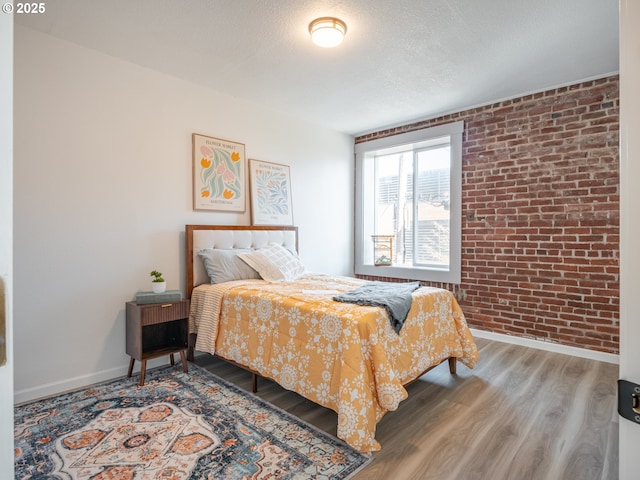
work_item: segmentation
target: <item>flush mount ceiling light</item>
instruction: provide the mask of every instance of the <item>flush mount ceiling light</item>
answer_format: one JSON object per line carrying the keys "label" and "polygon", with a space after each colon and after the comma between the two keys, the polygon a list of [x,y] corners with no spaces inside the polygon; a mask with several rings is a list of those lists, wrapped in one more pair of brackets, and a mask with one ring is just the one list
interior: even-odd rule
{"label": "flush mount ceiling light", "polygon": [[327,48],[339,45],[342,41],[347,29],[346,24],[342,21],[333,17],[322,17],[312,21],[309,25],[309,30],[312,40],[316,45]]}

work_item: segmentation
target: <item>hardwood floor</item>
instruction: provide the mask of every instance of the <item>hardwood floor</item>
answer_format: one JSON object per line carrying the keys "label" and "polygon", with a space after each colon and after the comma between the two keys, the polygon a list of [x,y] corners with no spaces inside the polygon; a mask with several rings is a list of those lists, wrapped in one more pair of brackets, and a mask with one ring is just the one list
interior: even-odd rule
{"label": "hardwood floor", "polygon": [[[458,364],[458,375],[450,376],[446,362],[407,387],[409,398],[402,403],[397,411],[388,413],[378,425],[376,438],[382,445],[382,451],[374,453],[374,461],[354,478],[358,480],[372,479],[417,480],[525,479],[556,480],[612,480],[618,478],[618,427],[616,397],[618,366],[611,364],[477,338],[480,360],[474,371]],[[267,380],[260,379],[258,395],[310,423],[332,434],[336,434],[337,415]],[[196,357],[196,363],[247,390],[251,389],[251,376],[245,371],[207,355]]]}

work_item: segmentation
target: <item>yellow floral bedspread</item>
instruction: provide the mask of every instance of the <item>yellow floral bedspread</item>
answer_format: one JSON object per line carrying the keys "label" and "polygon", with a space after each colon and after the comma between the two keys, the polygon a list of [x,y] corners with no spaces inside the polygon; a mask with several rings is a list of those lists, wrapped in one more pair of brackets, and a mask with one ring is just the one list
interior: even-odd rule
{"label": "yellow floral bedspread", "polygon": [[376,425],[387,411],[393,411],[408,395],[403,385],[416,378],[430,367],[451,356],[457,357],[466,367],[473,368],[478,360],[478,352],[461,310],[453,295],[447,290],[423,287],[414,292],[412,307],[400,334],[395,333],[383,308],[354,305],[332,301],[332,297],[360,286],[365,282],[356,278],[309,275],[292,282],[270,283],[259,280],[245,280],[216,285],[203,285],[194,289],[191,302],[190,333],[198,333],[196,349],[220,356],[246,366],[313,401],[338,412],[337,436],[362,452],[380,450],[380,445],[375,439]]}

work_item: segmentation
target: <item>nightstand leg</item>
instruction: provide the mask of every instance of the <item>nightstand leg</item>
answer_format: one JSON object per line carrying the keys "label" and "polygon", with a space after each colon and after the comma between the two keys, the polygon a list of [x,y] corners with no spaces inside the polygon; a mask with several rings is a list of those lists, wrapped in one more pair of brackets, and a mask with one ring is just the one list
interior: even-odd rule
{"label": "nightstand leg", "polygon": [[132,356],[130,359],[128,371],[127,377],[131,377],[132,375],[135,360]]}
{"label": "nightstand leg", "polygon": [[185,351],[181,349],[180,353],[183,370],[184,373],[188,373],[188,367],[186,359]]}
{"label": "nightstand leg", "polygon": [[141,363],[140,382],[139,386],[143,386],[144,384],[145,375],[146,371],[146,360],[142,360]]}
{"label": "nightstand leg", "polygon": [[172,352],[170,355],[170,362],[171,366],[174,366],[175,364],[174,355]]}

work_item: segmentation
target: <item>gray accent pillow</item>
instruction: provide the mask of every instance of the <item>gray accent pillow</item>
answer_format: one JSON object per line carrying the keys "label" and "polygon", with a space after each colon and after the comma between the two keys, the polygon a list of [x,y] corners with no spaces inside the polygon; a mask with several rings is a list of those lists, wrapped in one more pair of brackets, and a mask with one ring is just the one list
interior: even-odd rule
{"label": "gray accent pillow", "polygon": [[207,248],[199,251],[198,254],[202,260],[205,268],[212,284],[222,283],[228,281],[250,279],[257,279],[261,278],[257,271],[252,268],[243,261],[237,255],[240,253],[248,253],[252,251],[251,249],[217,249]]}

